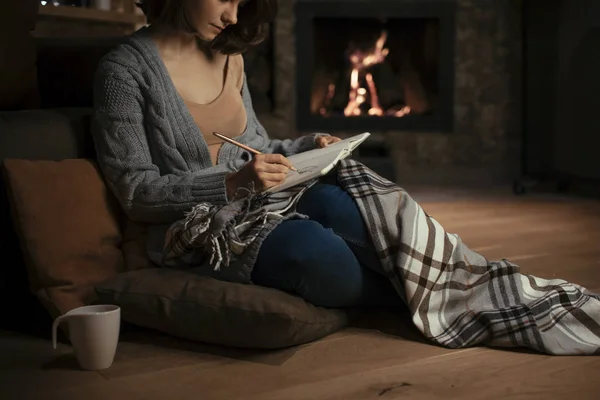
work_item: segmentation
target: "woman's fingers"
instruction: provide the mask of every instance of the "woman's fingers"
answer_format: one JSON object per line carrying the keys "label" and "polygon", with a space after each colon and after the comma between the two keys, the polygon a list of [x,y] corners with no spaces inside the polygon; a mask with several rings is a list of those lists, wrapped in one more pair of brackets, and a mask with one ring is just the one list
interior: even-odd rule
{"label": "woman's fingers", "polygon": [[254,182],[259,190],[264,190],[282,183],[287,177],[291,164],[285,157],[279,154],[260,154],[255,157],[248,167],[253,170]]}
{"label": "woman's fingers", "polygon": [[292,165],[290,162],[287,158],[280,154],[263,154],[256,157],[258,158],[258,159],[263,161],[268,164],[277,164],[282,165],[288,169],[292,169]]}
{"label": "woman's fingers", "polygon": [[319,136],[321,137],[317,137],[316,141],[317,147],[324,148],[322,147],[327,147],[328,145],[336,143],[342,140],[341,138],[333,136]]}
{"label": "woman's fingers", "polygon": [[267,189],[271,187],[275,186],[283,182],[286,178],[287,174],[275,173],[264,173],[258,176],[259,182],[258,182],[262,187],[262,189]]}
{"label": "woman's fingers", "polygon": [[259,173],[273,173],[286,174],[289,170],[287,167],[281,164],[259,163],[256,168],[258,174]]}

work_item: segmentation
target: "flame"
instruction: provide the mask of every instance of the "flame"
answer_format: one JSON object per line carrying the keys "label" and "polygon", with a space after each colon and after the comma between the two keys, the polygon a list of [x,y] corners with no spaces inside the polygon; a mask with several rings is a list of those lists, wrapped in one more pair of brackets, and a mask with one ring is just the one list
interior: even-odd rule
{"label": "flame", "polygon": [[[360,116],[363,112],[359,106],[367,102],[371,106],[367,112],[371,116],[382,116],[385,114],[380,104],[376,85],[372,75],[367,69],[372,66],[384,62],[389,53],[389,49],[384,47],[387,40],[388,35],[387,31],[382,31],[372,50],[367,52],[356,50],[350,54],[349,59],[352,66],[350,77],[350,84],[349,99],[344,111],[344,116]],[[410,112],[410,108],[406,106],[392,114],[395,116],[404,116]],[[330,88],[330,92],[334,92],[335,88]],[[362,83],[366,84],[366,87],[360,85]]]}
{"label": "flame", "polygon": [[411,109],[409,106],[405,106],[400,109],[393,114],[396,117],[401,117],[406,115],[410,113]]}
{"label": "flame", "polygon": [[[352,51],[348,57],[351,64],[350,81],[350,87],[348,95],[348,101],[344,109],[344,115],[348,117],[360,116],[366,114],[379,117],[386,116],[399,117],[403,117],[411,112],[411,107],[407,105],[399,105],[384,110],[381,105],[376,83],[372,73],[369,70],[370,67],[385,62],[390,50],[384,46],[388,38],[388,33],[384,29],[374,44],[372,48],[366,51],[358,49]],[[324,100],[318,110],[319,114],[327,117],[330,113],[330,107],[336,93],[336,85],[329,82]]]}

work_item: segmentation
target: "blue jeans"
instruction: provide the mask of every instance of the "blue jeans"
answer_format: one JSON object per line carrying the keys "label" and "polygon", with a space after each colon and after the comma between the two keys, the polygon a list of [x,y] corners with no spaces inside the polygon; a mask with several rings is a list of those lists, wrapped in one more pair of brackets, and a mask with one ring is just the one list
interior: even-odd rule
{"label": "blue jeans", "polygon": [[276,288],[299,296],[317,306],[341,308],[363,306],[396,306],[402,303],[391,282],[384,274],[359,210],[351,196],[336,184],[316,183],[305,193],[298,203],[298,211],[309,216],[310,220],[289,220],[281,223],[268,235],[261,247],[252,275],[253,282],[258,285]]}

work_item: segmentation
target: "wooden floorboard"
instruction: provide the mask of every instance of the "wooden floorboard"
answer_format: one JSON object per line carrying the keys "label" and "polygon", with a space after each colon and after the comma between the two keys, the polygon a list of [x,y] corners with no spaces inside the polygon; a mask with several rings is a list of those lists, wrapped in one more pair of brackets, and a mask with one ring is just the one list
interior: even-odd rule
{"label": "wooden floorboard", "polygon": [[[468,399],[555,399],[600,399],[600,357],[553,357],[520,350],[478,348],[449,350],[425,342],[413,326],[405,313],[381,311],[363,316],[349,327],[310,344],[271,352],[219,348],[180,340],[162,335],[145,336],[133,333],[122,337],[115,363],[110,369],[99,372],[78,371],[68,345],[63,344],[53,353],[49,341],[5,333],[0,336],[0,386],[3,399],[107,399],[225,399],[264,400],[327,399],[432,399],[445,398]],[[447,201],[425,201],[422,206],[450,232],[457,233],[468,246],[492,260],[506,258],[520,266],[523,272],[548,278],[565,279],[600,293],[600,201],[546,196],[513,197],[506,194],[495,196],[488,193],[484,196],[463,196]]]}
{"label": "wooden floorboard", "polygon": [[505,351],[486,349],[466,349],[418,361],[381,368],[366,368],[360,373],[344,375],[334,379],[322,380],[262,393],[251,397],[243,395],[236,399],[259,400],[296,400],[313,398],[328,399],[362,400],[367,399],[440,399],[444,398],[469,399],[507,398],[514,399],[563,399],[573,396],[579,399],[597,399],[599,387],[592,371],[598,371],[598,359],[554,358],[542,356],[531,356]]}

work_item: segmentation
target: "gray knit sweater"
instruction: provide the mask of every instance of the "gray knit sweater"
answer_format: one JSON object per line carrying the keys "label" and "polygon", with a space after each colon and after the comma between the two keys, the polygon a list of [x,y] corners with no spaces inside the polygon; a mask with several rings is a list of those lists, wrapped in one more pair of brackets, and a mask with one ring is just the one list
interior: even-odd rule
{"label": "gray knit sweater", "polygon": [[[219,153],[216,167],[212,165],[208,147],[200,131],[174,86],[147,28],[142,28],[104,57],[100,63],[95,77],[94,98],[95,115],[92,132],[96,148],[98,162],[107,183],[129,218],[137,222],[160,225],[159,231],[164,232],[165,226],[183,217],[184,213],[200,202],[223,204],[227,202],[224,176],[241,168],[252,157],[248,152],[225,142]],[[280,153],[287,156],[314,148],[316,134],[304,136],[295,140],[271,140],[255,115],[247,83],[244,82],[242,94],[247,116],[247,128],[236,140],[265,153]],[[161,241],[150,246],[150,251],[160,252]]]}

